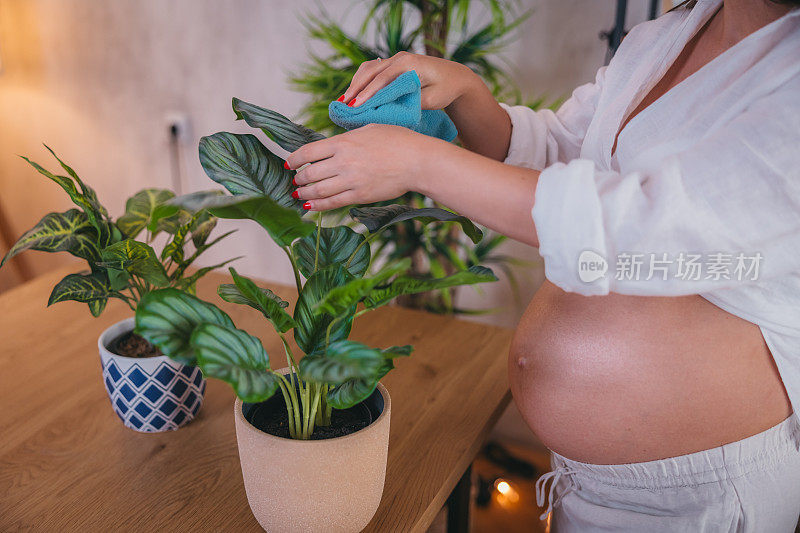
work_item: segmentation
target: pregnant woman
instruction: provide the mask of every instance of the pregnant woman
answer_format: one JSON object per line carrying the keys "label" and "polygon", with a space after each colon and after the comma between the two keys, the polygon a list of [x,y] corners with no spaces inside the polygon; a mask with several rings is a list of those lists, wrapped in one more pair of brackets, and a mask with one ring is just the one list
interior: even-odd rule
{"label": "pregnant woman", "polygon": [[365,105],[374,93],[410,69],[421,78],[423,109],[444,109],[456,125],[463,148],[395,126],[372,125],[304,146],[287,159],[293,169],[312,163],[296,174],[299,195],[313,211],[386,200],[414,190],[514,239],[540,248],[547,280],[533,299],[519,325],[508,362],[513,397],[529,426],[553,452],[553,472],[543,478],[556,531],[794,531],[800,512],[800,425],[795,413],[800,407],[800,1],[698,0],[632,29],[609,66],[599,69],[595,82],[578,88],[557,112],[499,105],[478,77],[460,64],[406,53],[361,65],[343,99],[352,106]]}

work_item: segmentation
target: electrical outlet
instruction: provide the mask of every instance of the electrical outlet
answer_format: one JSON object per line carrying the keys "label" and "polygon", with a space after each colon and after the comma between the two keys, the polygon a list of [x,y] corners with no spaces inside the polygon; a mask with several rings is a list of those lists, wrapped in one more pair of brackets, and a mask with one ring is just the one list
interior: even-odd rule
{"label": "electrical outlet", "polygon": [[165,115],[166,130],[169,138],[184,144],[188,144],[191,134],[190,129],[191,123],[188,115],[181,112],[170,112]]}

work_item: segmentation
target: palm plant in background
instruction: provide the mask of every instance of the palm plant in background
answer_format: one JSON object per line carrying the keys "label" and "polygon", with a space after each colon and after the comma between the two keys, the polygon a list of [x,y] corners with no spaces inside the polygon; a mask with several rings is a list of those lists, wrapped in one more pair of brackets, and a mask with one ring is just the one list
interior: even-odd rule
{"label": "palm plant in background", "polygon": [[[351,35],[327,15],[308,16],[305,22],[311,38],[324,44],[333,51],[325,57],[312,55],[311,62],[290,81],[296,88],[311,95],[310,103],[303,110],[305,123],[314,130],[340,134],[343,130],[331,122],[328,116],[328,103],[344,93],[358,67],[362,62],[407,51],[445,58],[467,65],[483,78],[497,98],[513,103],[521,103],[522,97],[509,75],[493,56],[510,42],[517,27],[528,15],[518,11],[514,0],[364,0],[367,8],[359,34]],[[463,239],[461,234],[447,226],[428,227],[410,220],[385,230],[376,240],[373,255],[390,262],[409,257],[412,261],[412,270],[417,276],[440,277],[475,265],[492,263],[505,272],[512,286],[517,286],[510,266],[527,263],[497,253],[497,248],[506,238],[500,235],[489,235],[477,245]],[[398,300],[401,304],[440,313],[467,312],[456,307],[453,300],[455,287],[433,293],[412,295]],[[409,193],[392,202],[419,208],[431,205],[431,201],[418,193]],[[488,14],[488,22],[473,24],[476,4]],[[532,108],[541,107],[543,99],[528,103]]]}

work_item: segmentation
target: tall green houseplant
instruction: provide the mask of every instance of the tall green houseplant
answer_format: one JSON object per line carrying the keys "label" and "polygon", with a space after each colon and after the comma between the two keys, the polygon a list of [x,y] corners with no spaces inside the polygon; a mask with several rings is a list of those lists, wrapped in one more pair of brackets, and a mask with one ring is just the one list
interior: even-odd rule
{"label": "tall green houseplant", "polygon": [[[358,67],[362,62],[407,51],[445,58],[467,65],[480,75],[499,99],[519,103],[522,97],[507,72],[493,56],[509,43],[517,27],[528,15],[517,10],[517,2],[509,0],[363,0],[366,9],[360,32],[352,36],[327,15],[308,16],[305,22],[311,38],[326,45],[332,52],[324,56],[312,56],[311,61],[291,81],[296,88],[311,95],[309,103],[303,110],[306,124],[313,129],[330,133],[342,133],[342,129],[332,123],[328,116],[328,103],[344,93]],[[417,276],[438,277],[479,264],[493,264],[505,272],[511,284],[516,283],[510,266],[520,261],[497,253],[497,248],[506,238],[500,235],[489,235],[478,244],[467,241],[454,228],[445,226],[425,227],[410,219],[382,233],[375,243],[374,255],[389,261],[411,258],[413,271]],[[466,312],[454,304],[454,287],[430,293],[410,295],[398,300],[401,304],[440,313]],[[419,208],[432,205],[430,201],[418,193],[409,193],[392,202]],[[477,24],[471,22],[478,8],[489,14],[489,21]],[[527,105],[538,108],[543,102],[539,100]]]}
{"label": "tall green houseplant", "polygon": [[[409,259],[382,265],[371,275],[367,273],[373,258],[369,244],[390,227],[409,219],[418,219],[427,226],[446,224],[457,228],[475,242],[481,241],[482,233],[469,219],[443,209],[430,208],[419,210],[400,205],[352,208],[349,215],[368,230],[360,234],[346,225],[324,226],[321,214],[313,223],[299,201],[291,196],[293,173],[253,135],[221,132],[200,139],[200,161],[208,176],[231,192],[230,196],[218,190],[197,192],[171,199],[152,213],[155,224],[182,211],[209,214],[224,219],[249,219],[259,224],[286,254],[295,277],[298,299],[291,314],[288,302],[231,269],[233,283],[220,285],[217,292],[223,300],[252,307],[264,316],[281,339],[290,370],[286,375],[271,368],[268,355],[257,337],[235,327],[231,318],[218,308],[191,295],[169,288],[149,293],[136,310],[136,332],[172,358],[186,364],[198,365],[206,377],[218,378],[231,384],[242,402],[264,402],[280,390],[284,398],[290,438],[306,440],[311,438],[316,426],[330,425],[332,409],[347,409],[365,400],[376,388],[380,379],[395,367],[392,359],[411,354],[410,345],[378,349],[348,339],[355,318],[385,305],[397,297],[455,286],[496,281],[491,269],[476,265],[441,278],[419,279],[409,274]],[[273,111],[233,98],[236,117],[261,130],[289,152],[323,136]],[[296,357],[286,335],[290,330],[304,357]]]}

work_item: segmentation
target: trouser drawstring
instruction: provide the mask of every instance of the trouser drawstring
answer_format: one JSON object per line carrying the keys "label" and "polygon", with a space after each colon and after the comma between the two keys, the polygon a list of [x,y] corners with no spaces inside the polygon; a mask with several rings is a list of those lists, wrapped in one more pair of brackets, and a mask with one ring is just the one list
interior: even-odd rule
{"label": "trouser drawstring", "polygon": [[[540,516],[540,520],[545,520],[552,511],[554,507],[558,506],[562,497],[576,488],[576,484],[572,476],[577,471],[564,467],[559,466],[552,471],[541,475],[535,484],[536,494],[536,501],[538,506],[542,507],[547,500],[548,505],[544,513]],[[554,498],[555,489],[562,476],[568,476],[569,486],[561,493]],[[545,494],[547,482],[552,479],[548,493],[545,501]]]}

